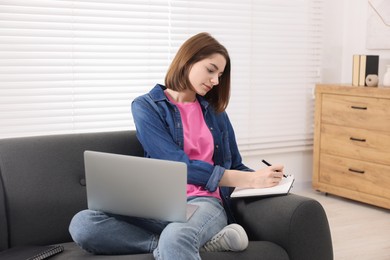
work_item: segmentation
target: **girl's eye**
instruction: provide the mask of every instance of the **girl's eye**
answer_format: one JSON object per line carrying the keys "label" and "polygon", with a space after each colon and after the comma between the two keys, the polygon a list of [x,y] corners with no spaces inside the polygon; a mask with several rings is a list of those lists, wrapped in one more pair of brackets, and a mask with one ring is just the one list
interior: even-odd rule
{"label": "girl's eye", "polygon": [[214,71],[214,70],[207,68],[207,70],[209,73],[213,73]]}

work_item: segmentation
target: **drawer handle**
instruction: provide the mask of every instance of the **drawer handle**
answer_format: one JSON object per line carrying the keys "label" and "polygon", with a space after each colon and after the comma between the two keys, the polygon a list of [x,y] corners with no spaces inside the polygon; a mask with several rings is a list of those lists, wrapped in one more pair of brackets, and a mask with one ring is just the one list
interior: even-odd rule
{"label": "drawer handle", "polygon": [[352,109],[365,110],[367,110],[367,107],[357,106],[351,106]]}
{"label": "drawer handle", "polygon": [[351,142],[352,141],[365,142],[366,142],[366,139],[358,138],[350,137]]}
{"label": "drawer handle", "polygon": [[347,169],[351,172],[355,173],[364,174],[365,172],[366,171],[354,169],[352,168]]}

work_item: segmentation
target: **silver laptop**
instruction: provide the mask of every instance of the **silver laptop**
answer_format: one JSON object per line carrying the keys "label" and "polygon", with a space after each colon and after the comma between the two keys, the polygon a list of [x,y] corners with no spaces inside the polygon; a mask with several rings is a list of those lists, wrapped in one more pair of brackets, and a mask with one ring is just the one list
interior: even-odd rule
{"label": "silver laptop", "polygon": [[108,153],[89,151],[85,151],[84,155],[88,208],[93,210],[122,215],[154,219],[175,222],[186,222],[198,208],[195,205],[187,204],[186,192],[187,176],[187,164],[180,162],[154,159]]}

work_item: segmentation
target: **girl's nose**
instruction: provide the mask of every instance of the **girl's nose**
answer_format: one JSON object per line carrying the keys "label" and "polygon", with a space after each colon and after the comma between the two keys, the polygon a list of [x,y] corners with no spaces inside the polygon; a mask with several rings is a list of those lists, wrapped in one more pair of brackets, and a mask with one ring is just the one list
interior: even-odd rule
{"label": "girl's nose", "polygon": [[213,76],[213,78],[211,80],[212,85],[214,86],[219,84],[219,79],[218,75],[217,75]]}

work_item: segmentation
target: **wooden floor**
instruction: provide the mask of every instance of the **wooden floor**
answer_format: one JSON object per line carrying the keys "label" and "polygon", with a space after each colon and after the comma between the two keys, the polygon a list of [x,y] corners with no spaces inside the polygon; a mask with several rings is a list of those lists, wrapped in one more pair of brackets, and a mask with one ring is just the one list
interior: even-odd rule
{"label": "wooden floor", "polygon": [[326,212],[330,226],[333,244],[334,256],[334,260],[390,260],[390,210],[380,208],[357,202],[332,195],[327,195],[313,190],[308,185],[305,187],[294,188],[292,192],[293,193],[313,198],[320,202],[324,208]]}

